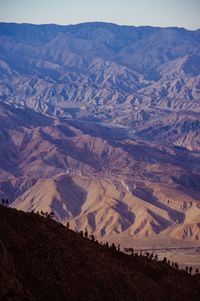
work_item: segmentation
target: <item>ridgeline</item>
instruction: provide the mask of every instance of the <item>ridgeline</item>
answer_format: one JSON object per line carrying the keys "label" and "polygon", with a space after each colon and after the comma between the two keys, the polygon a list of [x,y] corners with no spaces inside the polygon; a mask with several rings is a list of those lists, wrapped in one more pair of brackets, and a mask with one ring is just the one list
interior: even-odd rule
{"label": "ridgeline", "polygon": [[76,233],[49,217],[43,217],[34,213],[26,213],[0,205],[0,300],[7,301],[39,300],[43,301],[88,300],[154,300],[170,301],[177,300],[184,301],[199,300],[200,294],[200,275],[191,275],[185,271],[181,271],[176,267],[172,267],[167,263],[152,259],[146,256],[128,255],[121,252],[114,246],[103,245],[92,239],[84,237],[82,233]]}

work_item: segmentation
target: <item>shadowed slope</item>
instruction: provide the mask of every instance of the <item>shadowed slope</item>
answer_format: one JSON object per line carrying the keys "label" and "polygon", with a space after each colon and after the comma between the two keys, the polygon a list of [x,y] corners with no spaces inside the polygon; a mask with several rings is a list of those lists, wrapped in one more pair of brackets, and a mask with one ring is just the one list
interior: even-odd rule
{"label": "shadowed slope", "polygon": [[180,272],[162,263],[149,260],[144,257],[130,256],[114,251],[82,237],[61,225],[49,219],[30,213],[29,214],[10,209],[0,206],[0,248],[1,252],[0,261],[0,296],[1,300],[11,300],[15,301],[32,300],[115,300],[173,300],[179,300],[183,301],[197,300],[199,295],[199,277],[189,275],[184,272]]}
{"label": "shadowed slope", "polygon": [[103,23],[88,23],[71,26],[16,24],[0,23],[0,70],[1,74],[0,95],[0,101],[13,103],[24,107],[32,108],[37,111],[64,117],[74,116],[102,120],[135,127],[135,124],[142,124],[149,120],[156,122],[157,118],[170,115],[166,110],[175,110],[180,111],[184,109],[199,112],[200,54],[200,48],[199,31],[191,31],[180,28],[163,28],[123,26]]}
{"label": "shadowed slope", "polygon": [[[125,238],[131,240],[131,245],[135,244],[134,240],[138,238],[142,246],[142,239],[149,238],[150,242],[156,242],[157,238],[163,236],[164,241],[174,238],[178,239],[185,244],[197,245],[200,237],[200,230],[197,224],[200,215],[199,202],[199,153],[186,150],[182,148],[173,148],[165,147],[137,139],[122,139],[122,132],[127,133],[126,129],[117,127],[111,127],[104,125],[85,121],[65,120],[54,117],[48,117],[30,110],[17,109],[9,105],[0,104],[0,115],[4,120],[0,128],[0,197],[7,197],[14,208],[26,211],[54,211],[56,219],[64,224],[69,218],[72,228],[78,230],[87,230],[100,238],[109,239],[111,235],[119,238],[122,244]],[[190,208],[196,212],[194,220],[192,215]],[[184,235],[185,227],[192,230]]]}

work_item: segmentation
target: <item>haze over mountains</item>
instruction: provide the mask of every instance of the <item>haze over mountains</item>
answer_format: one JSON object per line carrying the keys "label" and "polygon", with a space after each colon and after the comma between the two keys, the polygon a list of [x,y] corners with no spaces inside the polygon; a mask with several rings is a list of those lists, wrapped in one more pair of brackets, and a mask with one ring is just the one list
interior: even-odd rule
{"label": "haze over mountains", "polygon": [[87,229],[98,237],[120,241],[130,244],[145,241],[147,245],[156,243],[173,245],[178,244],[198,244],[200,237],[200,173],[200,30],[190,31],[180,28],[132,27],[101,23],[88,23],[71,26],[16,24],[0,23],[0,135],[1,139],[0,158],[0,193],[14,202],[12,206],[27,211],[33,210],[54,211],[56,219],[64,223],[69,220],[73,228],[79,230]]}

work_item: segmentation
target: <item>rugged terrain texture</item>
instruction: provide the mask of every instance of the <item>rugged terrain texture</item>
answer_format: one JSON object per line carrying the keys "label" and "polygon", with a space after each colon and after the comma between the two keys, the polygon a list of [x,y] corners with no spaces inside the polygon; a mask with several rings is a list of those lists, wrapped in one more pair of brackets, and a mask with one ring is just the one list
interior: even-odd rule
{"label": "rugged terrain texture", "polygon": [[166,264],[159,262],[150,260],[143,256],[131,256],[115,251],[83,237],[50,219],[42,217],[32,213],[26,213],[6,208],[0,205],[0,249],[1,253],[0,260],[0,297],[2,301],[55,300],[137,300],[188,301],[199,300],[200,282],[199,275],[192,276],[183,271],[179,271]]}
{"label": "rugged terrain texture", "polygon": [[1,144],[0,152],[0,197],[5,197],[9,199],[12,206],[25,211],[31,210],[49,212],[53,210],[55,214],[55,218],[65,224],[69,219],[72,228],[78,230],[87,230],[100,238],[118,241],[128,245],[139,243],[153,246],[187,244],[198,245],[200,237],[200,201],[199,197],[200,185],[200,166],[199,153],[178,147],[170,148],[141,140],[130,139],[125,135],[129,135],[125,129],[116,127],[109,127],[85,121],[59,119],[54,117],[45,116],[30,110],[18,109],[6,104],[0,104],[0,111],[1,124],[0,129]]}
{"label": "rugged terrain texture", "polygon": [[18,24],[0,23],[0,196],[10,199],[12,206],[27,211],[35,210],[54,211],[56,219],[64,223],[69,219],[73,229],[86,230],[102,239],[118,240],[128,245],[139,243],[149,246],[199,244],[200,236],[200,67],[200,30],[190,31],[180,28],[164,28],[120,26],[102,23],[89,23],[70,26]]}
{"label": "rugged terrain texture", "polygon": [[[190,31],[180,28],[163,28],[119,26],[113,24],[99,23],[88,23],[70,26],[17,24],[0,23],[0,99],[5,102],[9,102],[17,106],[28,107],[40,112],[62,116],[94,119],[128,126],[138,131],[142,127],[142,137],[154,138],[165,144],[174,144],[195,150],[199,150],[200,106],[200,30]],[[149,129],[156,127],[156,133],[149,135]]]}

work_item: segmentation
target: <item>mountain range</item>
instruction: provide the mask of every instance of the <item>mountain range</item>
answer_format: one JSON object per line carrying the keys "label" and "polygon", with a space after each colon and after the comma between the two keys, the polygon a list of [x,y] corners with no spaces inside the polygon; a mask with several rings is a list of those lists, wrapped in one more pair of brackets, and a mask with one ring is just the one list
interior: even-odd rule
{"label": "mountain range", "polygon": [[87,23],[68,26],[46,25],[14,24],[0,23],[0,52],[1,86],[0,95],[2,100],[24,106],[34,108],[35,110],[60,115],[84,116],[95,117],[99,120],[111,120],[116,123],[132,125],[134,121],[138,122],[143,121],[158,114],[158,109],[164,110],[165,114],[171,111],[184,110],[199,112],[200,68],[200,30],[190,31],[180,28],[165,28],[118,26],[114,24],[98,23]]}
{"label": "mountain range", "polygon": [[200,210],[199,202],[200,178],[199,172],[200,164],[198,152],[176,147],[172,148],[137,139],[130,139],[124,128],[110,127],[84,121],[69,119],[61,119],[37,113],[30,109],[15,108],[7,104],[1,104],[0,108],[1,126],[1,143],[0,182],[0,191],[2,197],[6,196],[12,202],[12,206],[25,211],[30,211],[34,210],[47,212],[54,211],[56,219],[63,223],[70,221],[71,227],[78,231],[86,229],[98,237],[113,240],[117,239],[119,243],[136,244],[137,239],[140,245],[143,240],[151,246],[166,243],[166,236],[172,245],[180,243],[198,244],[200,228],[199,226]]}
{"label": "mountain range", "polygon": [[69,220],[72,228],[78,231],[86,229],[100,239],[114,241],[129,245],[159,246],[164,245],[198,245],[200,237],[200,172],[200,30],[192,31],[181,28],[133,27],[102,23],[87,23],[67,26],[0,23],[0,158],[0,196],[9,198],[12,206],[25,211],[54,211],[56,219],[64,224]]}

